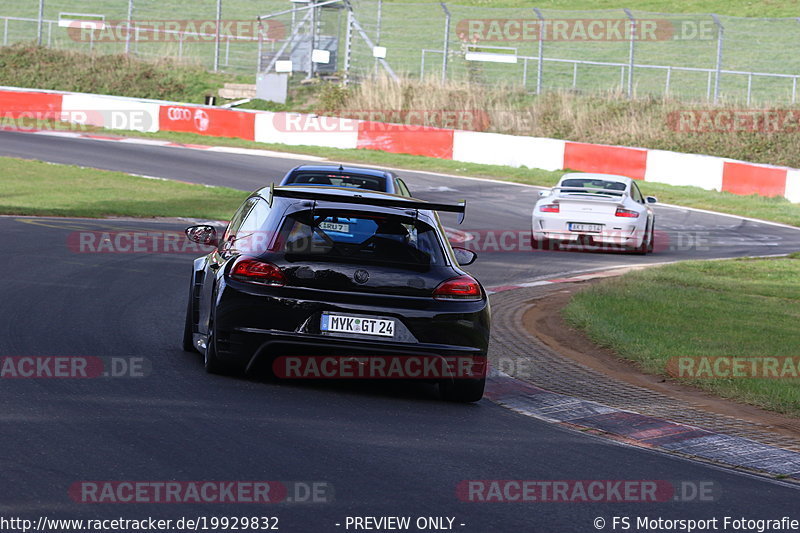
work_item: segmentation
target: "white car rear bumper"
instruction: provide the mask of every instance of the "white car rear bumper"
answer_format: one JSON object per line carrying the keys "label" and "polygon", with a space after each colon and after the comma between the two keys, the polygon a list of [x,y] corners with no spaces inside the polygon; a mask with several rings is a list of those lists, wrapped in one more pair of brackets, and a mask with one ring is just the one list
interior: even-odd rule
{"label": "white car rear bumper", "polygon": [[615,222],[612,226],[602,221],[581,220],[580,223],[589,223],[600,224],[604,227],[601,232],[571,231],[569,227],[570,222],[577,222],[577,221],[551,217],[546,218],[534,216],[532,227],[532,239],[538,241],[551,240],[563,243],[577,243],[591,238],[592,242],[599,244],[610,244],[628,247],[640,247],[645,236],[644,228],[647,221],[639,223],[623,223]]}

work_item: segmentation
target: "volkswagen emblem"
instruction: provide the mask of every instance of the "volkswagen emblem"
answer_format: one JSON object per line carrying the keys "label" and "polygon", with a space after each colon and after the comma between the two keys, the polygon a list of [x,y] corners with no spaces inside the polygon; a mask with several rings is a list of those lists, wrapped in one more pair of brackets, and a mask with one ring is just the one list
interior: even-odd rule
{"label": "volkswagen emblem", "polygon": [[354,279],[357,283],[362,284],[366,283],[369,279],[369,274],[366,270],[360,269],[359,269],[355,271],[354,275]]}

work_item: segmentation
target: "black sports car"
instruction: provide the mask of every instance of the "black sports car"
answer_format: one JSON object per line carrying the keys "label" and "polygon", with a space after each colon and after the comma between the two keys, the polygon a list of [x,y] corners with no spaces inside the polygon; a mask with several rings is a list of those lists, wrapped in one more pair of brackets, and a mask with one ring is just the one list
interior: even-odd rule
{"label": "black sports car", "polygon": [[341,165],[301,165],[289,171],[280,183],[281,186],[291,185],[296,186],[329,186],[352,188],[372,191],[385,192],[410,197],[411,193],[402,179],[392,172],[383,170],[357,167],[345,167]]}
{"label": "black sports car", "polygon": [[185,231],[191,241],[216,246],[212,253],[194,260],[182,347],[203,352],[206,370],[215,374],[248,371],[266,361],[274,369],[274,362],[285,357],[300,359],[328,356],[365,366],[387,357],[408,371],[411,359],[452,363],[456,359],[458,369],[469,371],[440,374],[401,372],[393,377],[435,378],[445,399],[476,402],[483,395],[490,326],[490,306],[482,285],[461,268],[475,261],[475,252],[450,246],[435,210],[464,213],[465,205],[436,204],[398,195],[345,188],[292,186],[264,188],[253,193],[238,209],[221,238],[212,226],[191,226]]}

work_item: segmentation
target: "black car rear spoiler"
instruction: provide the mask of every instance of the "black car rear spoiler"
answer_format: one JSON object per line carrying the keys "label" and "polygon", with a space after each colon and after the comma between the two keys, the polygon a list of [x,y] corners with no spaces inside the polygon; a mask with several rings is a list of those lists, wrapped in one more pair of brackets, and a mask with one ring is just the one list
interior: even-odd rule
{"label": "black car rear spoiler", "polygon": [[[466,200],[461,200],[454,204],[435,203],[406,197],[392,195],[385,198],[364,197],[358,194],[344,195],[323,192],[298,190],[291,187],[275,187],[273,183],[270,187],[270,196],[269,203],[272,203],[271,197],[281,197],[351,204],[371,205],[381,207],[392,207],[419,210],[428,210],[459,213],[458,224],[462,223],[465,216]],[[352,189],[347,190],[352,193]]]}

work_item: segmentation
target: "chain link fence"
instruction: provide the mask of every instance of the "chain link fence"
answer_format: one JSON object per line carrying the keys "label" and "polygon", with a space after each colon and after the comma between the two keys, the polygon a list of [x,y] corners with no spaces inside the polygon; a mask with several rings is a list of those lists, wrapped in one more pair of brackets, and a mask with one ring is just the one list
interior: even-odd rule
{"label": "chain link fence", "polygon": [[[275,70],[281,60],[291,60],[294,73],[337,75],[345,81],[356,81],[383,73],[427,80],[503,85],[537,93],[552,90],[583,92],[619,91],[631,95],[664,95],[687,100],[796,103],[800,60],[795,52],[800,44],[800,19],[760,19],[700,14],[663,14],[624,9],[572,11],[531,8],[486,8],[444,3],[405,3],[376,0],[193,0],[22,0],[0,6],[0,29],[3,45],[33,40],[50,47],[105,53],[127,53],[144,58],[168,57],[199,64],[209,69],[243,73]],[[312,62],[312,50],[327,51]]]}

